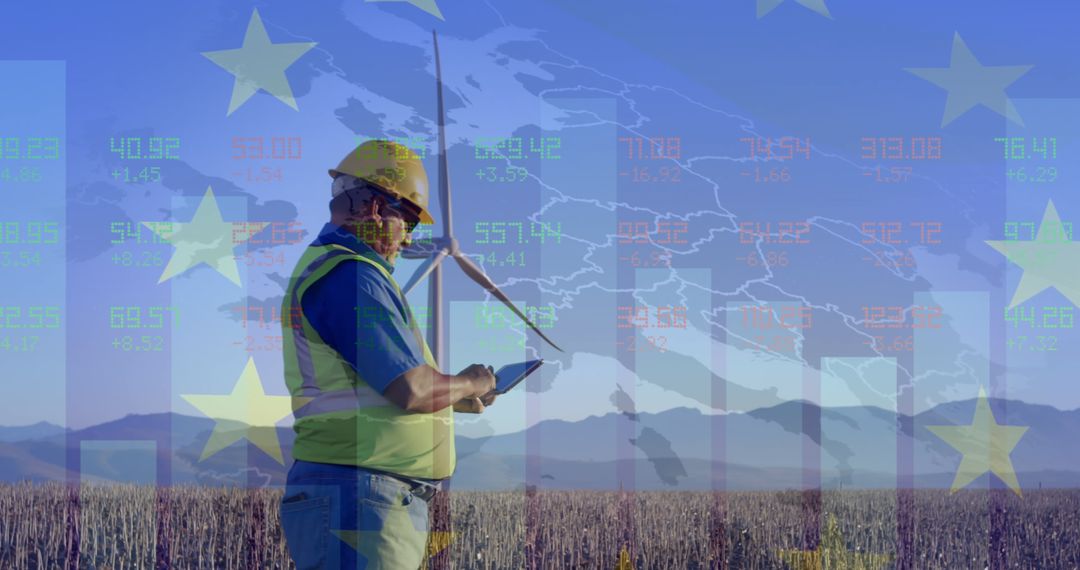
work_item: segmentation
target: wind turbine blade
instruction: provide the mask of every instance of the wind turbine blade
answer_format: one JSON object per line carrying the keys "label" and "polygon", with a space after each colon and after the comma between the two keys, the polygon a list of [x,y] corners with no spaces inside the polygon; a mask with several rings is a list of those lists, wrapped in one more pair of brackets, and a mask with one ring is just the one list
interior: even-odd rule
{"label": "wind turbine blade", "polygon": [[439,160],[439,197],[442,215],[443,237],[452,237],[452,211],[450,199],[448,164],[445,130],[445,116],[443,96],[443,83],[441,75],[441,62],[436,30],[433,30],[433,42],[437,83],[437,106],[438,128]]}
{"label": "wind turbine blade", "polygon": [[415,240],[406,247],[401,249],[400,255],[404,259],[426,259],[436,254],[440,248],[448,247],[449,244],[441,237],[425,238],[419,240]]}
{"label": "wind turbine blade", "polygon": [[426,259],[434,255],[437,250],[433,243],[420,243],[414,242],[399,251],[402,259]]}
{"label": "wind turbine blade", "polygon": [[543,339],[549,344],[561,352],[565,352],[552,341],[514,305],[508,297],[485,275],[481,269],[464,254],[459,251],[452,254],[458,264],[466,274],[474,281],[483,287],[501,301],[508,307]]}
{"label": "wind turbine blade", "polygon": [[425,261],[417,270],[410,279],[408,283],[402,288],[402,293],[407,295],[417,284],[428,276],[449,253],[446,248],[441,248]]}

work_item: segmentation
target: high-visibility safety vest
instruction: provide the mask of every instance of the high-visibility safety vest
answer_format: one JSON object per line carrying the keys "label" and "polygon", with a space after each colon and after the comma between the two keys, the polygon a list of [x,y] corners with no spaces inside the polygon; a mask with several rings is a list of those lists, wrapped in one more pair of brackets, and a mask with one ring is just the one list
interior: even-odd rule
{"label": "high-visibility safety vest", "polygon": [[[392,285],[405,307],[407,324],[423,348],[425,361],[434,369],[438,368],[401,290],[388,271],[375,261],[340,244],[310,245],[297,263],[282,305],[282,322],[285,381],[293,401],[295,440],[292,457],[307,461],[360,466],[413,477],[443,479],[452,475],[456,464],[452,406],[434,413],[413,413],[400,408],[368,385],[338,352],[323,341],[300,309],[302,296],[317,281],[340,263],[357,262],[371,264]],[[373,347],[369,357],[378,358],[378,347]],[[355,307],[340,307],[342,311],[355,312]]]}

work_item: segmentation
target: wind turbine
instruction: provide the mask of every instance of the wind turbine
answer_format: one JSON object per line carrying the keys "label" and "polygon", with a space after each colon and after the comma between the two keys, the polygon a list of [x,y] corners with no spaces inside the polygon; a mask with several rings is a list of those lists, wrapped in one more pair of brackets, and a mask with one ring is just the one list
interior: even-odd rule
{"label": "wind turbine", "polygon": [[432,30],[436,69],[439,159],[439,197],[443,226],[443,236],[431,239],[430,246],[417,244],[405,249],[401,254],[406,259],[427,259],[416,271],[402,290],[405,295],[427,276],[431,276],[429,287],[429,303],[431,318],[431,329],[429,335],[429,346],[436,362],[441,365],[441,355],[445,353],[442,335],[442,283],[441,262],[448,257],[452,257],[467,276],[497,298],[510,309],[551,346],[562,352],[563,350],[552,341],[533,323],[529,320],[495,284],[459,247],[459,243],[453,236],[452,212],[445,130],[445,116],[443,100],[443,83],[441,77],[441,65],[436,31]]}

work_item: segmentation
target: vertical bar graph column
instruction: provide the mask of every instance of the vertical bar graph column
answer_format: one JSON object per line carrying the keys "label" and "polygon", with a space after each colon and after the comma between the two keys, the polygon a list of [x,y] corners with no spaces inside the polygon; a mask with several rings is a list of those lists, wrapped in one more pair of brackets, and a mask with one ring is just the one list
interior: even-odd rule
{"label": "vertical bar graph column", "polygon": [[1,61],[0,72],[4,84],[0,91],[0,383],[3,389],[0,407],[6,425],[22,425],[45,421],[62,426],[68,426],[66,375],[67,351],[65,334],[69,329],[66,293],[67,214],[66,209],[66,67],[63,61]]}
{"label": "vertical bar graph column", "polygon": [[[990,351],[1008,373],[991,375],[987,391],[996,423],[1012,425],[1008,401],[1057,401],[1060,394],[1070,394],[1069,382],[1076,367],[1075,348],[1080,337],[1073,323],[1080,296],[1080,270],[1071,252],[1075,250],[1074,222],[1080,214],[1080,200],[1075,191],[1080,176],[1070,167],[1080,150],[1080,99],[1012,99],[1024,124],[1004,120],[1005,136],[993,139],[1001,146],[1005,181],[1004,224],[991,227],[992,240],[987,243],[1000,253],[1005,270],[1004,287],[991,288],[989,308]],[[1022,548],[1008,548],[1015,544],[1026,544],[1030,539],[1021,525],[1009,525],[1006,510],[1014,484],[1041,488],[1042,480],[1031,480],[1018,473],[1026,468],[1035,471],[1035,467],[1012,464],[1016,479],[1007,483],[991,476],[989,567],[994,570],[1023,564]],[[1045,471],[1076,469],[1076,453],[1061,453],[1062,461],[1056,465],[1041,465]],[[1030,383],[1009,384],[1009,371],[1040,370],[1038,376]],[[1032,435],[1019,440],[1013,450],[1031,445]],[[1074,406],[1076,402],[1061,402],[1063,408]]]}
{"label": "vertical bar graph column", "polygon": [[[802,475],[807,452],[803,437],[791,438],[789,433],[803,434],[807,418],[804,405],[800,402],[804,397],[804,368],[799,349],[800,340],[811,325],[808,308],[797,302],[787,301],[761,300],[756,302],[732,301],[726,304],[727,339],[725,360],[727,373],[726,412],[744,412],[754,420],[752,433],[726,432],[726,461],[730,464],[753,469],[763,473],[774,471],[787,474],[773,480],[773,485],[780,484],[786,488],[801,489],[803,515],[817,503],[813,494],[818,490],[805,488],[807,482]],[[796,523],[798,528],[782,530],[803,532],[802,550],[812,550],[817,547],[817,525]],[[772,389],[781,404],[764,404],[757,398],[757,394]]]}
{"label": "vertical bar graph column", "polygon": [[[694,391],[697,407],[710,406],[717,388],[712,383],[711,357],[712,341],[702,316],[711,310],[711,272],[709,268],[642,268],[635,271],[633,304],[619,307],[618,327],[629,333],[629,342],[633,342],[633,367],[638,385],[648,390],[634,401],[636,410],[638,403],[662,397],[668,393],[670,383],[704,388],[703,392]],[[670,489],[686,488],[689,474],[683,461],[715,460],[709,438],[670,438],[641,413],[632,414],[631,428],[635,457],[649,461],[638,466],[638,479],[648,481],[651,487]],[[673,399],[672,407],[683,403]],[[635,387],[624,388],[628,395]]]}
{"label": "vertical bar graph column", "polygon": [[[727,336],[719,325],[724,322],[713,298],[714,293],[710,291],[709,298],[711,319],[706,319],[704,330],[709,338],[710,370],[709,384],[710,398],[709,439],[710,451],[709,455],[711,500],[709,510],[708,542],[709,568],[730,568],[732,546],[729,542],[730,528],[727,495],[728,490],[727,417]],[[724,275],[717,275],[722,269],[718,267],[709,267],[710,284],[713,278],[722,279]]]}
{"label": "vertical bar graph column", "polygon": [[[71,426],[68,386],[69,301],[66,294],[68,229],[66,203],[66,63],[62,61],[0,61],[0,252],[0,389],[0,412],[6,425],[26,425],[44,421],[63,427]],[[68,568],[77,565],[80,524],[77,474],[73,474],[69,453],[41,450],[51,456],[46,459],[65,468],[69,486],[66,516],[69,549]]]}
{"label": "vertical bar graph column", "polygon": [[989,323],[989,293],[982,291],[936,291],[931,293],[921,292],[914,295],[914,307],[927,311],[926,325],[914,328],[913,374],[910,397],[902,398],[899,405],[900,418],[910,418],[898,428],[898,517],[898,557],[906,567],[918,567],[917,561],[926,547],[922,541],[928,538],[914,530],[921,510],[930,507],[927,495],[915,495],[911,490],[922,485],[951,485],[961,460],[961,455],[947,445],[935,446],[949,450],[942,467],[934,460],[933,449],[924,447],[925,437],[936,438],[928,428],[933,425],[943,425],[940,417],[929,418],[921,412],[954,400],[969,402],[978,395],[979,388],[988,384],[990,378]]}
{"label": "vertical bar graph column", "polygon": [[[69,388],[68,348],[76,340],[71,333],[68,291],[68,220],[67,199],[66,63],[62,61],[0,61],[0,254],[0,389],[0,413],[8,425],[34,424],[43,420],[62,427],[72,427],[72,400]],[[66,520],[67,568],[78,567],[81,524],[77,468],[78,462],[62,449],[44,452],[65,471],[67,482]]]}
{"label": "vertical bar graph column", "polygon": [[[830,446],[821,449],[823,487],[827,489],[852,489],[844,492],[858,496],[856,504],[867,505],[874,518],[873,523],[883,530],[870,537],[882,542],[865,544],[865,554],[876,559],[895,559],[895,546],[897,494],[877,491],[894,489],[897,479],[897,441],[895,420],[897,412],[897,358],[883,357],[823,357],[821,361],[821,409],[829,415],[820,420],[820,438]],[[858,516],[850,510],[850,497],[827,494],[823,497],[822,511],[836,514],[840,528],[852,528],[845,516]]]}
{"label": "vertical bar graph column", "polygon": [[[530,358],[534,353],[552,363],[540,368],[527,388],[526,423],[533,426],[544,418],[544,390],[535,388],[551,386],[558,372],[571,365],[573,355],[582,351],[604,354],[615,347],[615,295],[609,293],[617,287],[615,247],[603,247],[616,225],[616,213],[607,206],[616,200],[616,105],[612,98],[545,97],[540,99],[540,135],[548,149],[540,169],[540,224],[560,224],[560,241],[545,239],[540,247],[539,307],[551,307],[555,316],[553,334],[566,353],[558,353],[530,333],[528,343]],[[526,437],[526,564],[528,568],[548,567],[551,563],[543,560],[548,547],[543,542],[541,529],[545,524],[542,501],[534,492],[542,484],[544,445],[539,430],[529,430]],[[610,385],[613,392],[619,368],[613,363],[601,365],[590,373],[597,383]],[[560,292],[563,286],[577,290],[571,302]],[[575,117],[589,117],[588,123],[580,123]],[[586,305],[573,306],[575,301]]]}
{"label": "vertical bar graph column", "polygon": [[[802,363],[797,359],[796,342],[800,334],[802,307],[800,303],[787,301],[771,301],[755,302],[733,301],[726,304],[728,337],[726,357],[729,388],[727,395],[727,410],[747,412],[759,408],[760,402],[752,398],[751,391],[775,389],[780,400],[790,413],[783,413],[783,420],[791,425],[763,421],[761,437],[778,437],[787,429],[798,432],[802,430],[802,409],[796,401],[804,397]],[[727,458],[731,463],[759,468],[783,468],[797,472],[802,467],[803,449],[795,439],[789,448],[763,447],[754,443],[762,440],[745,441],[733,432],[727,435]],[[783,481],[792,487],[802,487],[803,480],[799,477]]]}
{"label": "vertical bar graph column", "polygon": [[[619,326],[633,345],[635,381],[642,390],[624,389],[623,398],[635,393],[632,412],[621,410],[620,418],[629,428],[635,461],[636,479],[651,491],[690,490],[697,492],[713,489],[722,484],[722,457],[715,457],[712,438],[698,428],[708,429],[713,416],[688,416],[696,425],[690,428],[699,436],[690,438],[672,432],[653,420],[655,413],[664,413],[666,408],[678,414],[684,402],[664,399],[675,392],[670,389],[673,385],[695,394],[694,409],[704,408],[713,413],[714,391],[723,389],[713,384],[713,346],[712,331],[704,315],[712,313],[711,269],[698,267],[674,267],[670,268],[640,268],[635,271],[633,301],[631,305],[619,307]],[[723,553],[707,545],[706,553],[718,558]],[[648,512],[634,512],[639,521],[647,521]],[[650,542],[654,535],[642,538],[641,542]],[[686,390],[691,387],[703,387],[704,391]],[[710,517],[711,526],[720,521]],[[704,465],[704,474],[697,466]],[[654,408],[643,412],[642,407]],[[650,529],[646,523],[641,528]]]}

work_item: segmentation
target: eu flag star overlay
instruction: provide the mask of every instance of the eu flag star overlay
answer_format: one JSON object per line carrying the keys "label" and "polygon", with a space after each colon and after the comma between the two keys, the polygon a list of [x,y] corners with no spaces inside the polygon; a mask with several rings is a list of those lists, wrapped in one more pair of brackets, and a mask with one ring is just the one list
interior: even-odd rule
{"label": "eu flag star overlay", "polygon": [[209,265],[236,285],[241,285],[238,266],[233,254],[233,249],[237,243],[249,240],[251,236],[265,228],[268,223],[225,222],[215,200],[212,188],[208,186],[192,220],[187,223],[164,224],[153,222],[142,223],[177,248],[159,279],[159,284],[203,263]]}
{"label": "eu flag star overlay", "polygon": [[1005,89],[1031,69],[1033,65],[1007,66],[982,66],[957,32],[955,32],[949,68],[906,68],[907,71],[945,89],[948,93],[941,127],[945,126],[974,107],[981,104],[1023,126],[1023,121],[1012,102],[1005,93]]}
{"label": "eu flag star overlay", "polygon": [[1020,497],[1022,493],[1009,455],[1027,430],[1028,426],[1013,426],[998,424],[991,409],[984,389],[980,387],[972,424],[964,426],[927,426],[927,428],[963,455],[951,489],[952,494],[968,485],[982,474],[991,471],[1010,487]]}
{"label": "eu flag star overlay", "polygon": [[435,0],[365,0],[368,2],[407,2],[436,17],[441,20],[445,20]]}
{"label": "eu flag star overlay", "polygon": [[[246,439],[273,458],[280,464],[285,464],[274,424],[293,412],[291,396],[266,395],[253,359],[249,358],[230,395],[181,395],[185,400],[205,415],[216,420],[214,429],[200,457],[200,463],[239,440]],[[301,397],[302,405],[308,403]]]}
{"label": "eu flag star overlay", "polygon": [[1080,306],[1080,243],[1072,240],[1060,218],[1052,200],[1047,203],[1044,215],[1034,240],[1019,241],[1013,240],[989,240],[985,242],[1004,255],[1007,259],[1023,268],[1023,275],[1009,305],[1010,310],[1051,287],[1056,289],[1075,305]]}
{"label": "eu flag star overlay", "polygon": [[283,43],[275,44],[271,42],[256,8],[252,14],[241,48],[205,52],[201,54],[236,76],[227,116],[231,114],[256,93],[259,89],[263,89],[295,110],[299,110],[284,71],[305,53],[317,44],[313,42]]}
{"label": "eu flag star overlay", "polygon": [[891,555],[854,552],[847,549],[846,545],[835,516],[830,514],[818,547],[813,551],[790,550],[780,550],[777,555],[793,570],[874,570],[885,567],[891,560]]}
{"label": "eu flag star overlay", "polygon": [[[414,555],[413,540],[427,540],[426,557],[431,557],[443,551],[454,539],[454,532],[440,531],[427,532],[417,529],[405,507],[387,507],[371,513],[376,516],[361,516],[360,526],[378,526],[359,530],[330,530],[337,538],[368,559],[393,560],[405,567],[413,568],[420,565],[421,560],[415,560],[416,564],[411,564]],[[427,534],[426,539],[420,534]]]}
{"label": "eu flag star overlay", "polygon": [[[831,19],[832,17],[825,3],[825,0],[794,0],[799,4],[822,15]],[[757,0],[757,18],[761,18],[768,14],[785,1],[783,0]]]}

